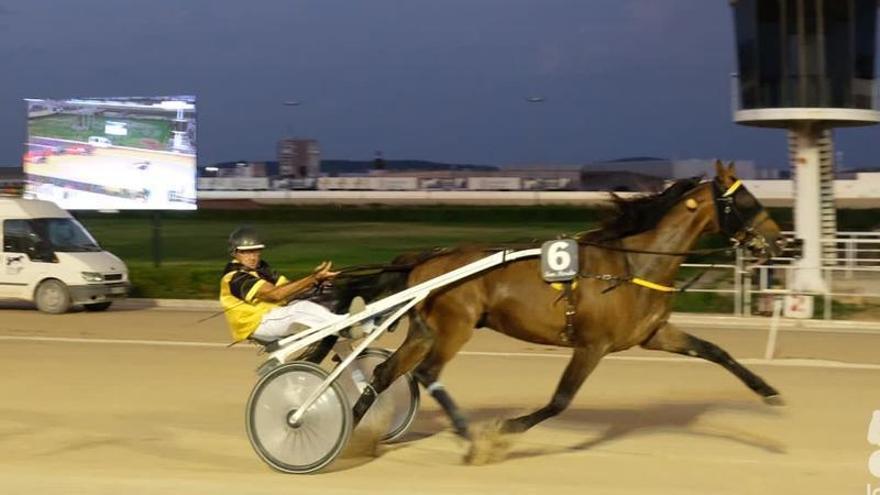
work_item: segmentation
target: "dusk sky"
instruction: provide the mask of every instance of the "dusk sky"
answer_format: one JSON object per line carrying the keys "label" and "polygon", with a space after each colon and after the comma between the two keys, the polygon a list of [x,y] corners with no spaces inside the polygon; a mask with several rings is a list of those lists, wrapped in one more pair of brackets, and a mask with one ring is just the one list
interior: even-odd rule
{"label": "dusk sky", "polygon": [[[0,0],[0,165],[19,165],[26,125],[23,98],[193,94],[198,98],[199,164],[241,159],[274,159],[276,139],[287,133],[320,140],[323,158],[369,160],[378,149],[389,159],[413,159],[495,165],[534,163],[573,164],[631,156],[690,158],[754,159],[761,166],[778,166],[787,162],[784,131],[746,128],[732,124],[730,72],[735,71],[732,13],[727,0],[311,0],[174,0],[141,1],[127,0]],[[836,144],[846,167],[880,166],[878,126],[836,132]],[[544,96],[543,103],[528,103],[527,96]],[[283,106],[285,100],[301,101],[299,106]]]}

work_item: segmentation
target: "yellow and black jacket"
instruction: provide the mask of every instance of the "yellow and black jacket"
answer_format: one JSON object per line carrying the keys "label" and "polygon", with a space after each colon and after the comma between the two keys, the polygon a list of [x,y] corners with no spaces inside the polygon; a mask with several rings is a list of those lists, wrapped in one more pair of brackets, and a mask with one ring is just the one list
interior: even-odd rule
{"label": "yellow and black jacket", "polygon": [[268,282],[277,286],[288,282],[287,278],[272,271],[267,262],[261,261],[256,270],[249,270],[238,262],[230,261],[224,269],[220,287],[220,302],[223,307],[233,340],[238,341],[246,339],[256,330],[265,314],[281,305],[281,304],[259,300],[256,296],[262,286]]}

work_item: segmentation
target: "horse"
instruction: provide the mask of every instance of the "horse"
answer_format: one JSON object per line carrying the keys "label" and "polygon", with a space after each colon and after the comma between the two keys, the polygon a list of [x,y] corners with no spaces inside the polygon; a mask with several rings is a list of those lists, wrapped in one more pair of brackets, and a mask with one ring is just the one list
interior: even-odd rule
{"label": "horse", "polygon": [[[715,178],[703,181],[698,178],[679,180],[660,193],[626,200],[613,195],[617,213],[599,229],[578,235],[579,272],[576,284],[570,289],[571,312],[561,311],[561,293],[541,278],[539,261],[533,258],[512,261],[436,291],[409,312],[410,323],[405,340],[387,361],[379,365],[352,410],[358,423],[379,394],[402,375],[412,371],[415,378],[443,408],[459,437],[472,439],[469,423],[439,379],[444,367],[479,328],[486,327],[515,338],[538,344],[572,348],[572,356],[549,403],[531,413],[500,422],[501,433],[521,433],[565,410],[582,384],[604,356],[636,346],[706,359],[725,368],[771,405],[782,404],[779,392],[716,345],[689,334],[670,322],[672,285],[685,258],[704,234],[721,233],[736,245],[745,246],[761,263],[780,253],[785,245],[779,227],[760,203],[736,177],[733,162],[726,166],[717,160]],[[410,287],[486,256],[486,247],[471,246],[402,255],[372,280],[374,295]]]}

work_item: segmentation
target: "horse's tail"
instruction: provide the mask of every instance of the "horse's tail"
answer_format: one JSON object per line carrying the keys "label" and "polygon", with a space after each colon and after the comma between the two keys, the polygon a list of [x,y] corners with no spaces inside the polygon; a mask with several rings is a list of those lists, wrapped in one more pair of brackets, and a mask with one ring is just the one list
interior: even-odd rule
{"label": "horse's tail", "polygon": [[400,269],[388,265],[379,267],[356,267],[357,269],[343,272],[332,281],[332,291],[335,302],[335,312],[343,313],[348,311],[348,307],[354,297],[359,296],[368,301],[373,301],[387,295],[405,289],[407,280],[411,267]]}
{"label": "horse's tail", "polygon": [[371,302],[383,297],[403,290],[407,288],[407,282],[410,272],[421,263],[449,251],[442,249],[435,249],[429,251],[403,254],[394,259],[391,264],[379,265],[363,265],[344,268],[338,276],[333,279],[332,292],[335,303],[335,312],[340,313],[347,312],[352,299],[357,296],[363,297],[366,301]]}

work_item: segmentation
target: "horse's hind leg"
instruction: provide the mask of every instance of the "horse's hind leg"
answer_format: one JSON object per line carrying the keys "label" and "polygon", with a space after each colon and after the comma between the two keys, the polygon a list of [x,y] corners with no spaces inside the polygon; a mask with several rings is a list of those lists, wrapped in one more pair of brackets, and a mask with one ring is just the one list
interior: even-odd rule
{"label": "horse's hind leg", "polygon": [[376,367],[370,383],[364,390],[353,408],[354,421],[356,426],[379,395],[393,383],[398,378],[411,370],[424,359],[433,345],[434,339],[434,334],[414,312],[412,312],[410,328],[404,342],[387,360]]}
{"label": "horse's hind leg", "polygon": [[557,415],[567,408],[574,396],[590,373],[594,370],[599,361],[604,354],[604,349],[596,345],[575,348],[571,359],[562,376],[555,392],[549,404],[542,408],[530,414],[507,420],[502,424],[502,431],[509,433],[519,433],[527,430],[539,423],[549,418]]}
{"label": "horse's hind leg", "polygon": [[713,343],[700,339],[678,329],[670,323],[666,323],[650,338],[640,346],[647,349],[658,350],[702,358],[722,366],[736,376],[752,390],[762,396],[767,404],[778,405],[782,404],[779,392],[769,385],[762,379],[740,364],[725,351]]}

